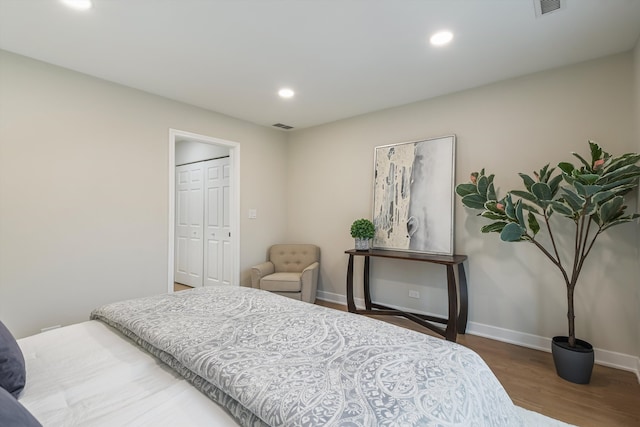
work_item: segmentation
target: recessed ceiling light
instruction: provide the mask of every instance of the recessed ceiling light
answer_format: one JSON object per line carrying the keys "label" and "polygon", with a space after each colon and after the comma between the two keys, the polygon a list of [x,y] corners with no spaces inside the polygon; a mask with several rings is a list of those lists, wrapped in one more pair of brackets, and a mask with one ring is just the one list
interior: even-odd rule
{"label": "recessed ceiling light", "polygon": [[91,8],[92,4],[91,0],[61,0],[63,4],[74,9],[79,10],[87,10]]}
{"label": "recessed ceiling light", "polygon": [[294,96],[295,94],[295,93],[292,89],[286,88],[284,88],[279,90],[278,95],[283,98],[290,98]]}
{"label": "recessed ceiling light", "polygon": [[449,31],[441,31],[432,35],[430,39],[430,43],[435,46],[440,46],[448,44],[453,38],[453,34]]}

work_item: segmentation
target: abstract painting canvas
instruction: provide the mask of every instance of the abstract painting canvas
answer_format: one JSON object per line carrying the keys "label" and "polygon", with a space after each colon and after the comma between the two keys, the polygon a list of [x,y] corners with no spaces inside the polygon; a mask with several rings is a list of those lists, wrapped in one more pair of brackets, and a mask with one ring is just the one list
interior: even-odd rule
{"label": "abstract painting canvas", "polygon": [[455,135],[431,139],[375,147],[374,200],[373,222],[376,230],[372,247],[383,249],[404,250],[427,253],[453,255],[453,222],[455,159]]}

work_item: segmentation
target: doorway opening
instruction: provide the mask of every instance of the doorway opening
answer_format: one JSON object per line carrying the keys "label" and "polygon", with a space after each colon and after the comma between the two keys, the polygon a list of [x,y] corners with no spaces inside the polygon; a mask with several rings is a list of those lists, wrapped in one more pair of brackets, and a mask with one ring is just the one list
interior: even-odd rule
{"label": "doorway opening", "polygon": [[176,249],[175,245],[176,231],[176,147],[178,143],[186,141],[213,145],[228,150],[230,167],[229,184],[229,230],[231,234],[231,238],[229,251],[230,255],[230,283],[238,286],[240,274],[239,268],[240,250],[239,213],[240,195],[240,145],[235,142],[193,133],[174,129],[170,129],[169,142],[169,190],[168,216],[169,220],[168,263],[168,279],[167,288],[169,293],[174,293],[175,264]]}

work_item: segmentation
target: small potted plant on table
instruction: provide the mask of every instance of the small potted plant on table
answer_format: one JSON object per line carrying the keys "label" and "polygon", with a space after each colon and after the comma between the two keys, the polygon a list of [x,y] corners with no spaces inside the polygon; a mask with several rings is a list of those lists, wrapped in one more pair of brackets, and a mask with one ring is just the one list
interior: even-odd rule
{"label": "small potted plant on table", "polygon": [[375,234],[375,229],[373,223],[367,219],[362,218],[354,221],[350,228],[351,236],[355,238],[355,250],[370,250],[370,243]]}

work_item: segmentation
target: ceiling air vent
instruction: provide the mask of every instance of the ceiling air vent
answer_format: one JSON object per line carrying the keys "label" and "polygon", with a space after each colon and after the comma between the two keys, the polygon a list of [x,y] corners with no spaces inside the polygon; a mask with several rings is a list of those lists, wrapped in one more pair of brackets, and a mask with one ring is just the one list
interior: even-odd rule
{"label": "ceiling air vent", "polygon": [[275,123],[277,124],[273,124],[272,126],[280,128],[287,130],[293,129],[293,126],[286,125],[281,123]]}
{"label": "ceiling air vent", "polygon": [[565,8],[565,4],[566,0],[533,0],[535,8],[536,16],[539,17]]}

